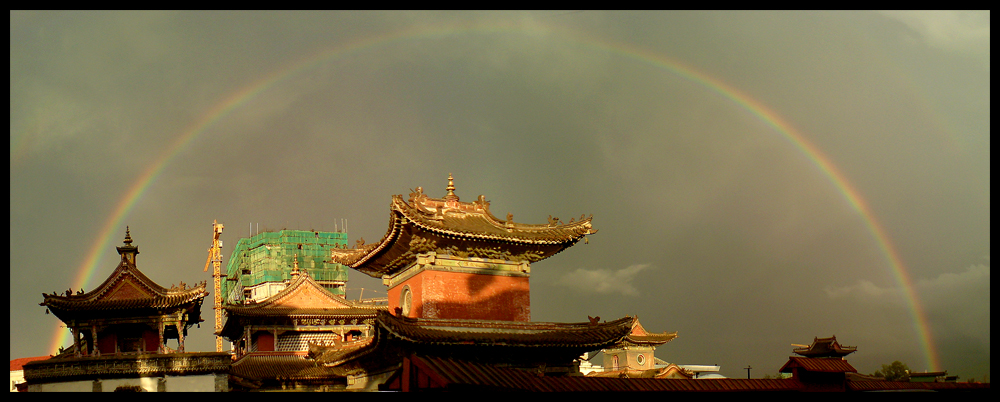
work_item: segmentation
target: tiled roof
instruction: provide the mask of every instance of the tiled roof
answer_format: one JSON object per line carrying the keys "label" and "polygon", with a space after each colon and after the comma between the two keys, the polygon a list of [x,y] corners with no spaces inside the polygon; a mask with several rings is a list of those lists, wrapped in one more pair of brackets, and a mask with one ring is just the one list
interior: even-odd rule
{"label": "tiled roof", "polygon": [[325,365],[349,369],[362,366],[398,364],[401,357],[419,350],[483,361],[517,365],[524,364],[531,365],[542,361],[564,363],[570,362],[585,351],[601,349],[620,342],[628,334],[634,317],[627,317],[611,322],[597,324],[583,323],[570,324],[503,321],[470,320],[416,319],[395,316],[385,312],[379,312],[376,322],[375,335],[368,343],[349,348],[310,345],[310,356]]}
{"label": "tiled roof", "polygon": [[[507,220],[502,220],[492,215],[489,210],[489,202],[481,195],[477,201],[470,203],[458,201],[458,197],[437,199],[428,197],[418,189],[406,202],[401,195],[393,195],[390,207],[390,219],[388,231],[379,242],[365,245],[361,240],[353,249],[332,249],[332,260],[378,278],[402,269],[415,258],[416,253],[431,251],[446,253],[452,248],[461,253],[472,253],[474,257],[513,260],[523,260],[534,262],[551,256],[576,243],[586,235],[596,233],[591,224],[592,218],[581,216],[579,221],[562,222],[553,217],[548,224],[535,225],[514,223],[510,214]],[[459,245],[470,249],[460,249]]]}
{"label": "tiled roof", "polygon": [[46,360],[51,358],[51,356],[38,356],[34,357],[19,358],[10,360],[10,371],[15,371],[23,369],[23,365],[30,362],[41,360]]}
{"label": "tiled roof", "polygon": [[378,310],[386,310],[387,306],[376,306],[345,299],[344,297],[331,293],[317,283],[307,273],[300,273],[280,292],[261,302],[242,305],[228,305],[224,307],[230,316],[260,317],[273,316],[313,316],[360,317],[373,317]]}
{"label": "tiled roof", "polygon": [[669,366],[643,370],[625,368],[627,369],[608,371],[594,371],[586,375],[589,377],[622,378],[646,378],[669,379],[690,379],[694,378],[694,373],[670,362]]}
{"label": "tiled roof", "polygon": [[100,285],[90,292],[73,294],[68,290],[66,295],[43,293],[44,300],[40,305],[48,307],[56,316],[64,320],[71,318],[72,313],[92,311],[141,309],[163,309],[176,308],[193,304],[200,305],[207,294],[205,280],[190,288],[184,284],[169,289],[158,285],[138,270],[134,264],[126,262],[124,258],[114,272]]}
{"label": "tiled roof", "polygon": [[252,317],[325,317],[348,318],[374,317],[379,310],[385,311],[386,307],[382,306],[374,306],[367,308],[362,307],[340,308],[313,308],[307,309],[276,307],[270,308],[255,308],[252,306],[241,306],[239,310],[232,308],[226,308],[230,312],[231,316]]}
{"label": "tiled roof", "polygon": [[674,339],[678,336],[676,331],[672,332],[652,333],[645,330],[640,323],[638,319],[636,319],[631,332],[627,337],[628,343],[643,345],[660,346]]}
{"label": "tiled roof", "polygon": [[380,313],[377,321],[380,326],[396,337],[414,343],[439,345],[539,347],[602,348],[622,341],[631,329],[634,317],[626,317],[610,322],[593,324],[589,323],[554,323],[445,319],[416,319]]}
{"label": "tiled roof", "polygon": [[232,364],[231,371],[232,375],[255,381],[278,378],[283,379],[297,379],[301,380],[320,379],[339,377],[336,373],[299,353],[290,353],[271,352],[267,353],[254,353],[246,355]]}
{"label": "tiled roof", "polygon": [[233,340],[242,336],[245,324],[258,322],[263,318],[277,318],[288,321],[295,320],[319,320],[327,325],[354,325],[373,321],[378,311],[385,311],[388,307],[371,305],[348,300],[341,296],[332,294],[314,281],[311,277],[304,273],[300,273],[280,292],[261,302],[242,305],[225,305],[227,320],[219,334]]}
{"label": "tiled roof", "polygon": [[838,343],[835,336],[827,338],[822,338],[814,337],[814,340],[810,346],[793,349],[793,352],[800,355],[810,357],[843,357],[855,352],[857,348],[853,346],[843,346]]}
{"label": "tiled roof", "polygon": [[343,343],[334,347],[312,343],[308,345],[308,356],[319,363],[328,366],[335,366],[350,360],[355,360],[362,356],[366,356],[372,354],[375,350],[374,346],[377,339],[376,337],[368,337],[355,342],[347,343]]}
{"label": "tiled roof", "polygon": [[406,218],[425,230],[465,238],[532,244],[560,244],[568,242],[574,242],[591,231],[591,218],[581,217],[580,221],[572,222],[568,224],[524,224],[504,221],[497,218],[490,213],[488,208],[445,208],[443,213],[438,213],[427,206],[442,207],[432,204],[433,199],[415,200],[412,204],[404,202],[399,195],[393,197],[393,210],[399,212]]}
{"label": "tiled roof", "polygon": [[847,381],[847,390],[852,391],[990,391],[990,383],[945,382],[917,382],[895,381]]}
{"label": "tiled roof", "polygon": [[[642,391],[705,392],[774,391],[798,391],[803,389],[802,383],[794,380],[762,379],[751,380],[735,379],[708,379],[702,380],[680,379],[626,378],[609,378],[574,376],[548,377],[517,369],[505,368],[453,359],[419,356],[411,356],[410,360],[415,368],[421,371],[435,382],[434,386],[457,390],[486,389],[515,391],[544,392]],[[397,384],[390,380],[388,389]]]}
{"label": "tiled roof", "polygon": [[858,371],[845,360],[837,358],[809,358],[792,356],[779,370],[779,372],[791,372],[791,368],[800,367],[811,372],[842,373],[850,372],[855,373]]}

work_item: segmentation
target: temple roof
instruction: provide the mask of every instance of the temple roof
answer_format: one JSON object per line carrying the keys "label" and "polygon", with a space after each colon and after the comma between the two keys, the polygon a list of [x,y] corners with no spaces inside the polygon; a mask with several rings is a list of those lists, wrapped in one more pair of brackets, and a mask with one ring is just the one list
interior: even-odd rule
{"label": "temple roof", "polygon": [[563,323],[446,319],[417,319],[392,315],[385,313],[379,316],[378,324],[396,337],[413,343],[458,346],[562,347],[578,348],[595,350],[624,339],[630,331],[635,318],[627,316],[611,322],[599,323]]}
{"label": "temple roof", "polygon": [[779,372],[792,372],[792,368],[802,368],[807,371],[814,372],[839,373],[845,373],[850,372],[855,373],[858,371],[844,359],[821,359],[797,357],[793,356],[779,369]]}
{"label": "temple roof", "polygon": [[419,186],[405,202],[402,195],[394,195],[391,200],[389,230],[378,243],[364,244],[363,239],[358,241],[353,249],[333,249],[332,260],[377,278],[398,272],[414,260],[417,253],[434,252],[460,256],[534,262],[547,258],[571,246],[586,236],[597,232],[591,225],[592,217],[581,216],[579,220],[571,219],[568,224],[551,217],[548,224],[529,224],[515,223],[510,213],[505,220],[495,217],[490,211],[490,203],[481,195],[474,202],[461,202],[454,192],[453,181],[449,175],[448,195],[442,198],[429,198]]}
{"label": "temple roof", "polygon": [[221,333],[230,338],[238,337],[242,332],[241,324],[259,318],[272,317],[295,319],[293,318],[348,319],[374,319],[378,311],[384,311],[387,306],[375,306],[345,299],[344,297],[331,293],[317,283],[305,272],[296,271],[292,273],[293,278],[284,289],[264,301],[240,305],[224,305],[228,319]]}
{"label": "temple roof", "polygon": [[674,339],[678,336],[676,331],[672,332],[653,333],[646,331],[637,318],[635,319],[632,330],[627,337],[627,343],[650,346],[660,346]]}
{"label": "temple roof", "polygon": [[668,366],[642,370],[625,368],[620,370],[596,371],[587,374],[588,377],[621,378],[645,378],[668,379],[693,379],[695,374],[691,371],[670,362]]}
{"label": "temple roof", "polygon": [[496,362],[514,363],[536,359],[544,360],[556,356],[572,360],[584,352],[601,349],[622,341],[632,328],[634,317],[625,317],[611,322],[599,323],[563,323],[413,318],[401,317],[380,311],[376,320],[376,336],[365,344],[359,344],[355,347],[332,348],[327,346],[311,345],[310,353],[319,363],[330,366],[339,366],[345,370],[355,370],[366,364],[391,362],[416,351],[438,355],[462,356],[468,359]]}
{"label": "temple roof", "polygon": [[230,316],[259,317],[272,316],[335,315],[339,317],[344,316],[357,316],[374,317],[377,310],[385,310],[386,306],[373,306],[346,299],[342,296],[333,294],[318,284],[305,272],[297,273],[293,271],[293,278],[285,288],[271,297],[260,302],[240,305],[225,305],[225,309]]}
{"label": "temple roof", "polygon": [[[805,389],[801,382],[794,380],[760,379],[716,379],[712,380],[641,378],[607,378],[588,376],[541,376],[537,373],[458,359],[414,355],[408,357],[412,370],[420,371],[420,378],[428,378],[423,382],[410,381],[408,387],[413,390],[420,390],[491,391],[566,392],[674,392],[799,391]],[[402,390],[403,386],[400,376],[404,370],[399,370],[382,385],[380,390],[395,391]]]}
{"label": "temple roof", "polygon": [[317,365],[315,361],[308,359],[301,353],[270,353],[266,354],[250,354],[241,358],[233,363],[230,372],[234,376],[253,381],[259,381],[278,378],[282,379],[305,380],[320,380],[339,377],[341,376],[332,370],[321,365]]}
{"label": "temple roof", "polygon": [[138,251],[137,247],[131,245],[131,237],[127,232],[124,246],[117,248],[122,255],[122,260],[116,269],[101,285],[89,292],[67,290],[63,296],[55,292],[51,294],[43,294],[44,300],[40,305],[45,306],[61,320],[66,321],[82,314],[141,309],[163,309],[199,307],[207,294],[205,280],[189,288],[183,281],[177,286],[166,288],[158,285],[137,269],[134,258]]}
{"label": "temple roof", "polygon": [[[835,336],[828,338],[821,338],[815,337],[813,342],[810,346],[795,348],[793,352],[800,355],[808,357],[842,357],[855,352],[857,348],[853,346],[843,346],[838,343]],[[805,346],[803,345],[794,345],[797,346]]]}

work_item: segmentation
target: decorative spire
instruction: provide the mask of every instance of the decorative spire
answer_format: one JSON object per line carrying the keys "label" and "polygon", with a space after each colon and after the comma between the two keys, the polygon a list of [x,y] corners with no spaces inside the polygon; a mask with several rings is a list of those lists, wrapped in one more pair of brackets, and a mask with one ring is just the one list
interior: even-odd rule
{"label": "decorative spire", "polygon": [[453,178],[451,173],[449,173],[448,182],[448,186],[446,189],[448,192],[444,199],[447,200],[451,200],[458,201],[459,197],[454,193],[455,187],[453,182]]}
{"label": "decorative spire", "polygon": [[133,241],[130,235],[130,231],[127,225],[126,231],[126,235],[123,241],[124,245],[116,248],[121,256],[123,261],[131,264],[135,264],[135,257],[138,253],[138,247],[132,245]]}
{"label": "decorative spire", "polygon": [[298,277],[299,274],[298,257],[296,253],[294,256],[293,268],[291,272],[291,276],[293,280],[294,279]]}

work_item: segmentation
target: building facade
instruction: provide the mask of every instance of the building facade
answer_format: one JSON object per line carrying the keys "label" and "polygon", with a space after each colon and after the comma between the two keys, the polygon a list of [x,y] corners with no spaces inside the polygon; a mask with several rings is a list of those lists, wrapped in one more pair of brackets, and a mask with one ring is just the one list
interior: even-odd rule
{"label": "building facade", "polygon": [[58,391],[223,391],[228,390],[228,373],[231,359],[228,353],[185,353],[185,340],[189,329],[203,321],[201,317],[202,304],[207,294],[205,281],[190,287],[183,283],[166,288],[155,283],[138,270],[136,260],[139,253],[127,229],[123,246],[117,247],[121,259],[117,268],[101,285],[89,292],[68,290],[63,294],[43,294],[44,301],[40,305],[61,320],[72,333],[73,344],[57,356],[24,364],[24,375],[28,390],[37,392]]}
{"label": "building facade", "polygon": [[364,385],[348,375],[320,366],[307,358],[311,347],[321,346],[337,350],[353,348],[369,343],[373,336],[373,326],[377,311],[385,311],[385,306],[346,300],[313,280],[309,274],[294,266],[289,283],[280,292],[260,302],[249,301],[243,304],[225,306],[227,320],[221,334],[232,343],[234,356],[232,370],[233,388],[246,391],[279,390],[320,390],[325,391],[363,389]]}
{"label": "building facade", "polygon": [[378,243],[366,244],[360,238],[353,249],[334,249],[331,254],[334,261],[376,278],[381,278],[387,287],[389,311],[404,317],[443,319],[477,319],[530,322],[530,302],[529,281],[532,263],[551,257],[597,231],[591,226],[591,218],[581,216],[579,221],[564,223],[555,219],[546,224],[524,224],[514,222],[511,213],[503,220],[491,214],[489,202],[481,194],[474,202],[462,202],[456,192],[451,175],[443,198],[430,198],[419,186],[405,201],[401,195],[393,195],[390,206],[390,219],[388,232]]}

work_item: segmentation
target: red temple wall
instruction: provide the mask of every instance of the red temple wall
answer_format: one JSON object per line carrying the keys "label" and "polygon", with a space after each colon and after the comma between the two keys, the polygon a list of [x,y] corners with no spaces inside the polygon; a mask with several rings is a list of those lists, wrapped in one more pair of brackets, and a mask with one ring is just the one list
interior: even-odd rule
{"label": "red temple wall", "polygon": [[529,277],[522,277],[425,270],[388,290],[389,312],[395,312],[396,307],[400,307],[400,298],[403,287],[409,286],[412,293],[412,306],[409,317],[453,319],[472,319],[518,321],[530,322],[530,298]]}
{"label": "red temple wall", "polygon": [[254,334],[255,342],[257,347],[256,351],[275,351],[275,343],[273,334],[266,332],[262,331]]}
{"label": "red temple wall", "polygon": [[117,338],[115,333],[110,331],[106,331],[106,332],[99,334],[97,344],[99,350],[101,354],[112,354],[116,353],[116,348]]}
{"label": "red temple wall", "polygon": [[144,350],[148,352],[159,352],[159,337],[158,332],[154,331],[150,329],[144,330],[142,335],[144,342]]}

